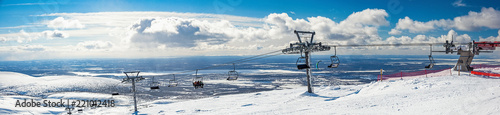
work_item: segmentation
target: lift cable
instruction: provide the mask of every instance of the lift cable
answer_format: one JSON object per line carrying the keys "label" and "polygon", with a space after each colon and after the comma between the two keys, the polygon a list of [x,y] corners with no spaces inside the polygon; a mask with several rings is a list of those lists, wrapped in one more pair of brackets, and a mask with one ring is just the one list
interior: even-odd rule
{"label": "lift cable", "polygon": [[[281,51],[283,50],[281,49],[279,50],[278,50],[266,53],[253,56],[245,58],[232,61],[224,63],[206,67],[197,69],[200,70],[204,70],[223,66],[227,66],[232,64],[235,63],[235,64],[242,63],[255,60],[266,58],[279,55],[282,55]],[[434,45],[443,45],[443,43],[413,43],[409,44],[377,44],[359,45],[325,45],[323,46],[340,47],[357,47],[368,46],[366,47],[373,46],[415,46]],[[175,73],[170,73],[173,74],[181,74],[193,72],[197,71],[195,70],[186,70],[188,71],[184,71]],[[276,53],[278,54],[273,54]],[[171,74],[166,74],[169,75]],[[161,74],[160,76],[162,76]]]}
{"label": "lift cable", "polygon": [[444,43],[411,43],[407,44],[374,44],[358,45],[326,45],[324,46],[337,47],[357,47],[368,46],[366,47],[373,46],[420,46],[435,45],[444,45]]}
{"label": "lift cable", "polygon": [[[167,74],[165,75],[178,74],[182,74],[186,73],[195,72],[197,70],[204,70],[208,69],[213,68],[224,66],[230,65],[234,63],[237,64],[251,61],[261,59],[270,57],[280,55],[282,55],[281,50],[282,49],[266,53],[253,56],[237,60],[224,63],[211,66],[206,67],[193,70],[189,70],[175,73]],[[164,75],[159,75],[158,77],[162,76],[166,76]],[[275,53],[277,54],[274,54]]]}

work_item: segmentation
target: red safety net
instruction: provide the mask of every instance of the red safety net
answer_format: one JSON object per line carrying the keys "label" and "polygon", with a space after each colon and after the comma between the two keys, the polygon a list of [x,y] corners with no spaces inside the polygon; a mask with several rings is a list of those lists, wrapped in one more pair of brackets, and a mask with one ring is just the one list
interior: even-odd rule
{"label": "red safety net", "polygon": [[[496,73],[492,73],[477,71],[471,71],[471,74],[478,75],[488,76],[493,77],[500,77],[500,74]],[[476,65],[470,66],[476,69],[483,68],[495,68],[500,67],[500,65],[493,65],[479,64],[480,65]]]}
{"label": "red safety net", "polygon": [[471,74],[478,75],[488,76],[493,77],[500,77],[500,74],[492,73],[488,73],[475,71],[471,71]]}
{"label": "red safety net", "polygon": [[[440,72],[444,70],[448,70],[446,69],[443,69],[439,70],[425,70],[413,72],[401,72],[387,75],[383,75],[382,81],[383,80],[384,80],[392,78],[402,78],[406,76],[407,77],[416,76],[423,75],[427,74]],[[380,75],[378,75],[378,80],[380,80]],[[431,77],[430,75],[429,77]]]}

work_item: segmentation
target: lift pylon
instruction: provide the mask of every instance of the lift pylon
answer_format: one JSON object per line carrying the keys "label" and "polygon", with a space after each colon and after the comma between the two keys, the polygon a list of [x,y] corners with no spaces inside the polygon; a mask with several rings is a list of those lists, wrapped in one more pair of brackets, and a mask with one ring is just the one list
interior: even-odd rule
{"label": "lift pylon", "polygon": [[123,79],[122,83],[127,82],[132,82],[132,90],[134,98],[134,111],[135,113],[139,112],[137,110],[137,104],[136,91],[136,87],[135,82],[137,82],[141,80],[143,80],[145,79],[141,76],[140,78],[139,75],[140,71],[133,71],[129,72],[123,72],[126,76],[127,77]]}
{"label": "lift pylon", "polygon": [[[300,65],[304,67],[302,69],[306,69],[307,80],[308,88],[308,92],[313,94],[313,90],[311,80],[310,58],[310,53],[317,51],[326,51],[330,50],[330,46],[325,46],[320,43],[322,42],[316,43],[313,41],[315,33],[316,32],[306,31],[298,31],[294,30],[294,32],[297,36],[299,42],[294,43],[290,43],[290,47],[283,50],[282,49],[282,53],[287,54],[300,54],[304,53],[305,65]],[[298,69],[301,69],[301,68],[297,62]],[[308,36],[304,37],[304,35],[310,35],[310,37]],[[301,58],[297,59],[300,60],[300,59]]]}

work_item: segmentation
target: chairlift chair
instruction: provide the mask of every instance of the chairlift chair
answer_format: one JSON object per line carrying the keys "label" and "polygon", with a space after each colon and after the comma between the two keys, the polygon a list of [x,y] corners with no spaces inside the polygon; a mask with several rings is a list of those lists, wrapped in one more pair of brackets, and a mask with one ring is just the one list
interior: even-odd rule
{"label": "chairlift chair", "polygon": [[332,56],[330,56],[331,64],[327,67],[330,68],[337,68],[338,67],[340,63],[340,59],[339,59],[337,55],[336,57],[336,46],[334,46],[335,50],[335,54]]}
{"label": "chairlift chair", "polygon": [[427,69],[429,69],[433,68],[435,62],[434,61],[433,57],[430,55],[429,54],[429,58],[430,64],[424,67]]}
{"label": "chairlift chair", "polygon": [[435,62],[432,56],[432,45],[430,45],[430,54],[428,58],[429,58],[430,64],[424,67],[427,69],[429,69],[433,68]]}
{"label": "chairlift chair", "polygon": [[300,70],[304,69],[308,69],[311,67],[307,64],[306,63],[305,57],[302,56],[298,58],[296,64],[298,69]]}
{"label": "chairlift chair", "polygon": [[331,56],[330,58],[332,63],[327,67],[330,68],[337,68],[339,66],[340,62],[339,58],[336,56]]}
{"label": "chairlift chair", "polygon": [[112,85],[112,90],[114,90],[111,94],[112,96],[116,96],[120,94],[117,92],[118,89],[116,85],[114,85],[113,87]]}
{"label": "chairlift chair", "polygon": [[155,81],[154,77],[152,77],[151,84],[151,85],[150,89],[153,90],[160,89],[159,86],[159,82],[157,81]]}
{"label": "chairlift chair", "polygon": [[227,80],[237,80],[239,75],[237,71],[235,71],[235,65],[233,62],[233,70],[228,72],[228,76]]}
{"label": "chairlift chair", "polygon": [[178,83],[175,78],[175,74],[171,74],[173,75],[173,79],[169,80],[169,84],[168,87],[175,87],[179,84]]}
{"label": "chairlift chair", "polygon": [[198,68],[196,71],[195,77],[193,79],[193,85],[195,89],[199,88],[203,88],[204,84],[203,81],[203,77],[199,77],[197,76]]}

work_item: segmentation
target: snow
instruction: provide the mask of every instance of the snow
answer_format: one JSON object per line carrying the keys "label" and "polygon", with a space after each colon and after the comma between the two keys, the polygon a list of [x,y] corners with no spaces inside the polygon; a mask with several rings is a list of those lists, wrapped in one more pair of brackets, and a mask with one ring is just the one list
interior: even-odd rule
{"label": "snow", "polygon": [[[405,76],[401,79],[411,79],[418,78],[433,77],[448,76],[457,75],[459,74],[458,71],[451,70],[453,69],[451,67],[450,69],[446,69],[442,71],[434,73],[430,73],[426,75],[425,74],[423,75],[409,76]],[[402,78],[396,77],[392,78],[388,78],[388,80],[397,80]],[[461,72],[462,75],[466,75],[465,74],[469,75],[471,73],[469,72]]]}
{"label": "snow", "polygon": [[[372,82],[367,84],[355,85],[316,86],[313,94],[306,92],[307,86],[298,86],[291,88],[253,93],[227,95],[191,100],[160,99],[153,101],[139,100],[139,114],[500,114],[500,79],[489,78],[462,73],[460,77],[454,70],[450,76],[449,69],[428,75],[433,77],[418,76],[387,80],[380,82]],[[74,92],[68,91],[64,92],[48,93],[48,91],[60,91],[55,89],[63,87],[73,87],[68,83],[81,83],[90,80],[96,84],[84,84],[77,86],[90,89],[95,88],[97,83],[103,86],[119,83],[118,80],[107,78],[72,76],[55,76],[33,77],[22,74],[10,72],[0,72],[0,114],[66,114],[65,108],[24,108],[14,107],[16,100],[25,99],[33,99],[37,100],[48,99],[54,100],[63,99],[75,100],[80,99],[88,100],[95,99],[112,99],[117,101],[118,106],[105,108],[82,108],[84,112],[79,114],[133,114],[132,98],[128,95],[124,95],[112,97],[108,94],[85,92]],[[40,92],[48,95],[45,98],[33,96],[27,94],[40,94],[32,92]],[[233,81],[238,84],[248,84],[248,81]],[[8,92],[29,92],[25,94],[12,94]],[[226,82],[213,80],[213,82]],[[61,82],[68,82],[67,85]]]}
{"label": "snow", "polygon": [[165,104],[150,104],[151,107],[140,109],[139,113],[152,114],[260,114],[500,114],[500,106],[497,105],[500,101],[500,79],[487,79],[478,77],[464,76],[442,76],[444,77],[418,78],[403,80],[393,80],[382,82],[375,82],[363,85],[349,85],[317,87],[314,94],[305,93],[306,87],[291,89],[279,90],[256,93],[231,95],[195,100]]}
{"label": "snow", "polygon": [[0,72],[0,89],[1,93],[11,93],[25,95],[38,96],[42,96],[49,92],[72,91],[85,91],[98,90],[106,87],[106,88],[114,86],[125,86],[125,84],[121,84],[121,81],[115,79],[98,77],[91,77],[69,76],[54,76],[34,77],[27,75],[19,73],[11,72]]}

